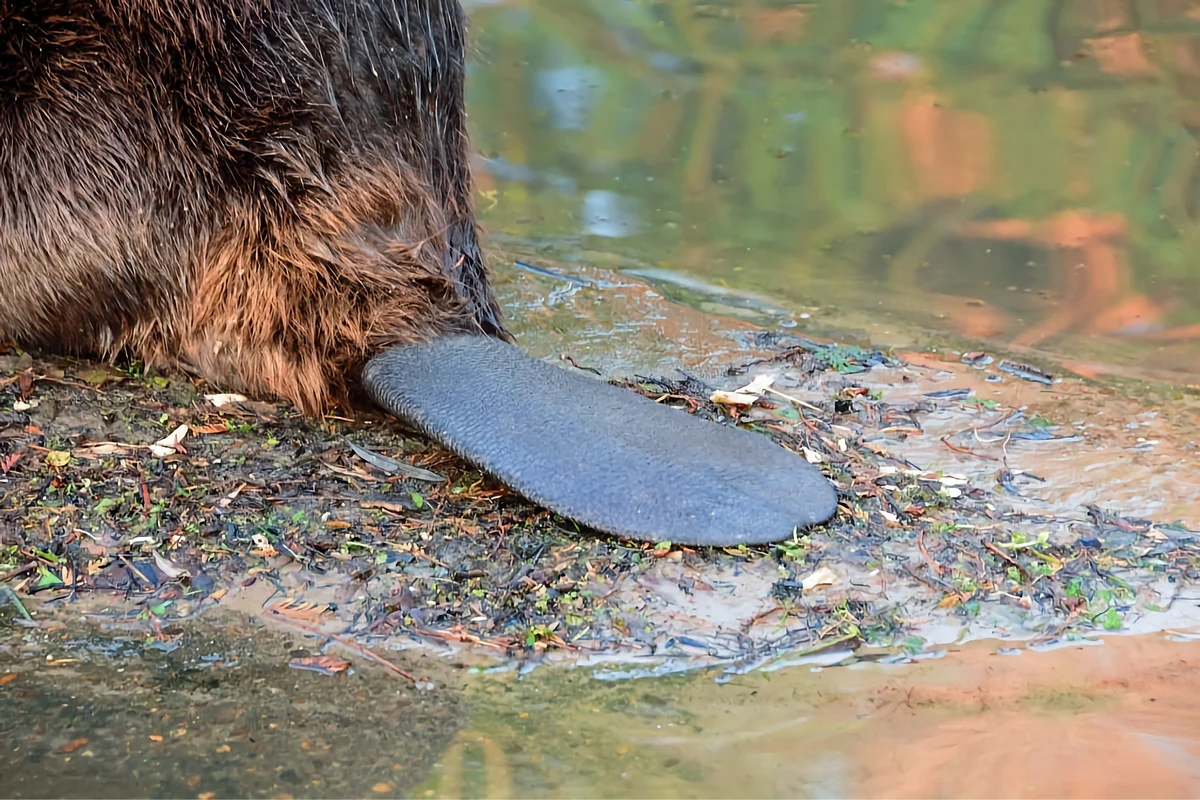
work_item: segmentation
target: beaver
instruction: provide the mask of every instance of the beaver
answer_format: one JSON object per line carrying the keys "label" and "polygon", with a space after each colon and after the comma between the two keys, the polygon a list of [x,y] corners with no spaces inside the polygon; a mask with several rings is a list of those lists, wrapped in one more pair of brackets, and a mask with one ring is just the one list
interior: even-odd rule
{"label": "beaver", "polygon": [[24,346],[100,359],[131,353],[153,368],[181,370],[223,390],[289,401],[307,415],[319,416],[335,404],[369,399],[538,504],[596,530],[644,540],[713,545],[774,542],[832,516],[837,495],[820,471],[760,434],[700,420],[608,383],[534,359],[516,346],[492,291],[473,208],[464,100],[466,15],[457,0],[0,0],[0,336]]}

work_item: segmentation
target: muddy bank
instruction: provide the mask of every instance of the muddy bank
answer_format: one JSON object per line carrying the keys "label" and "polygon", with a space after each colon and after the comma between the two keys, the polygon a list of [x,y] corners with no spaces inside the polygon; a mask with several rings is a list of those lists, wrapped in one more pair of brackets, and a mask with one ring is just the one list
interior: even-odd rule
{"label": "muddy bank", "polygon": [[[385,650],[421,647],[538,661],[549,655],[587,662],[633,658],[638,675],[722,663],[734,674],[791,653],[866,645],[894,647],[902,657],[965,638],[994,637],[1054,641],[1092,630],[1156,630],[1198,622],[1194,585],[1200,551],[1195,480],[1185,414],[1165,415],[1106,389],[985,354],[894,354],[807,339],[723,320],[738,338],[753,335],[754,349],[696,377],[684,372],[631,377],[630,389],[721,423],[734,417],[820,465],[838,486],[842,506],[832,523],[774,547],[709,550],[637,544],[585,532],[521,500],[385,418],[367,414],[310,424],[286,407],[210,396],[184,378],[68,361],[47,361],[9,350],[0,382],[0,573],[15,591],[5,615],[43,614],[89,595],[122,601],[106,609],[115,620],[142,617],[158,627],[217,606],[249,612]],[[714,389],[735,390],[766,376],[773,383],[747,400],[713,402]],[[580,369],[592,368],[588,348],[568,344],[560,350]]]}
{"label": "muddy bank", "polygon": [[[144,625],[115,626],[93,618],[33,626],[6,626],[0,632],[0,795],[7,797],[271,797],[402,796],[423,779],[442,751],[464,725],[465,713],[459,689],[436,664],[436,689],[416,689],[377,666],[353,657],[344,666],[336,648],[323,663],[341,671],[329,676],[289,666],[311,664],[322,654],[320,640],[267,629],[262,622],[225,612],[173,628],[168,641],[148,635]],[[426,659],[409,659],[405,666],[430,672]]]}
{"label": "muddy bank", "polygon": [[[216,397],[183,377],[5,352],[0,382],[0,703],[10,796],[96,795],[93,775],[113,764],[115,794],[302,796],[630,796],[913,796],[981,794],[985,773],[1005,767],[998,793],[1195,796],[1194,745],[1186,680],[1195,645],[1129,633],[1200,631],[1200,488],[1194,475],[1196,398],[1163,385],[1094,382],[994,354],[927,350],[884,353],[690,311],[626,280],[620,291],[648,319],[669,319],[675,334],[631,321],[625,350],[557,324],[521,334],[539,356],[564,355],[567,368],[612,371],[633,390],[721,423],[734,417],[820,465],[840,489],[840,511],[831,523],[775,547],[710,550],[637,544],[574,530],[380,415],[334,416],[314,425],[284,406]],[[581,290],[549,319],[605,305]],[[714,391],[766,385],[747,402],[713,402]],[[1078,758],[1043,761],[1061,740],[1077,742]],[[535,669],[548,661],[585,669]]]}

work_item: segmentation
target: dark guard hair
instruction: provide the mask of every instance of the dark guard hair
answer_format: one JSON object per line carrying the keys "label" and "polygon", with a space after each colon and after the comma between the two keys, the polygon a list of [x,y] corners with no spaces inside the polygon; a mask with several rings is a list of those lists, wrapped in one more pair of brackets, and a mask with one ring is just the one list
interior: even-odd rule
{"label": "dark guard hair", "polygon": [[503,335],[499,309],[488,285],[471,208],[463,104],[463,14],[451,0],[0,0],[0,310],[0,335],[86,355],[109,356],[126,347],[153,366],[183,366],[213,383],[252,394],[284,397],[314,415],[345,396],[368,356],[383,349],[455,331]]}
{"label": "dark guard hair", "polygon": [[378,402],[537,501],[596,528],[643,538],[714,544],[775,540],[833,514],[835,494],[819,472],[762,437],[700,422],[612,387],[536,362],[511,344],[487,278],[471,204],[464,105],[464,14],[456,0],[0,0],[0,338],[88,356],[111,357],[124,350],[159,368],[182,368],[221,388],[287,399],[316,416],[361,386]]}

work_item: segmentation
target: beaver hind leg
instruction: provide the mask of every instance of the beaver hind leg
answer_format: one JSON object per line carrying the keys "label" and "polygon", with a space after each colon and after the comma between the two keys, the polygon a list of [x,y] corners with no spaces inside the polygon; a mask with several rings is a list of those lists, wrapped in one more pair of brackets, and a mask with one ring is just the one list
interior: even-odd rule
{"label": "beaver hind leg", "polygon": [[510,343],[482,336],[458,335],[390,349],[368,361],[362,383],[377,403],[538,504],[599,531],[647,541],[712,546],[768,543],[787,539],[800,529],[829,520],[838,502],[833,486],[815,467],[761,435],[699,419],[604,382],[567,371],[531,357]]}

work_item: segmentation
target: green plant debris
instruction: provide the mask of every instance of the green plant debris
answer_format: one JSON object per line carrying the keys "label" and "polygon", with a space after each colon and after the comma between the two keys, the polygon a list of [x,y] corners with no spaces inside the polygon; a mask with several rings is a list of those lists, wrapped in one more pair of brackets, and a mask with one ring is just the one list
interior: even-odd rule
{"label": "green plant debris", "polygon": [[[391,418],[364,412],[357,423],[333,417],[315,425],[287,407],[250,401],[219,409],[204,401],[187,379],[142,380],[137,364],[106,372],[102,393],[95,392],[95,364],[37,362],[30,394],[57,406],[53,421],[11,410],[19,388],[14,381],[0,387],[0,466],[0,571],[14,597],[100,594],[114,598],[113,614],[140,614],[161,622],[184,616],[247,580],[282,587],[281,571],[298,565],[331,580],[354,582],[350,635],[394,634],[471,643],[506,652],[636,645],[670,648],[642,611],[616,601],[613,589],[664,563],[699,574],[767,562],[777,615],[760,623],[774,634],[770,647],[800,651],[863,641],[916,653],[925,643],[911,637],[913,620],[935,613],[972,617],[1000,607],[1064,636],[1081,629],[1116,630],[1149,578],[1194,582],[1200,567],[1200,540],[1189,531],[1152,525],[1095,508],[1086,521],[1070,521],[1079,538],[1050,536],[1050,522],[1006,517],[997,487],[964,486],[948,493],[944,475],[917,473],[879,448],[880,431],[919,424],[919,413],[895,410],[867,386],[851,387],[841,408],[743,420],[798,453],[813,452],[838,488],[841,510],[833,522],[769,547],[691,548],[672,542],[644,544],[593,534],[528,503],[441,449],[417,439]],[[775,359],[804,376],[846,383],[838,374],[898,363],[878,351],[807,345],[778,351]],[[700,382],[650,377],[626,387],[706,419],[728,423],[729,410],[716,407]],[[804,579],[823,566],[849,563],[878,574],[878,584],[919,589],[905,608],[889,602],[874,586],[804,589]],[[183,451],[155,458],[148,447],[180,424],[189,427]],[[354,449],[402,467],[379,470]],[[680,592],[702,592],[702,580],[683,579]],[[737,647],[762,647],[743,636]]]}

